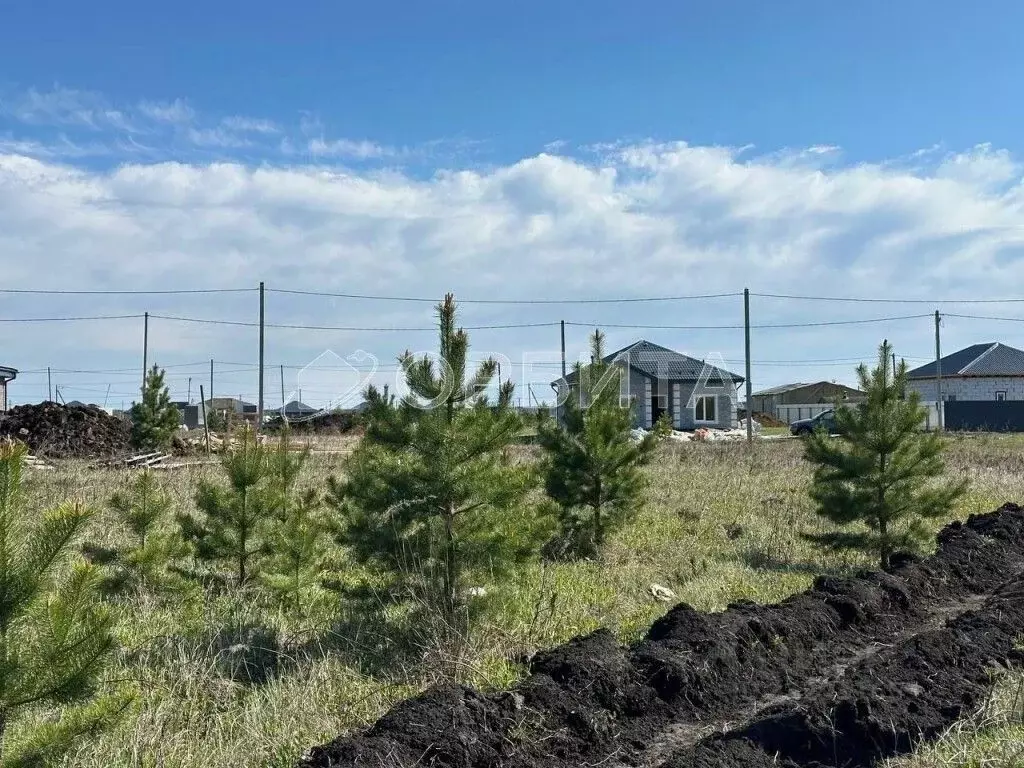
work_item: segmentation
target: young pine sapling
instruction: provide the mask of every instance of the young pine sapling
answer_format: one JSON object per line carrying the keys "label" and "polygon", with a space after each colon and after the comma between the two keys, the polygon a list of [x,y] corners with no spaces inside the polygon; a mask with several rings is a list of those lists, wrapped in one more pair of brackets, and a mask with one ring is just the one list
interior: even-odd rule
{"label": "young pine sapling", "polygon": [[162,488],[152,470],[143,469],[127,489],[115,493],[109,500],[109,507],[118,517],[129,537],[128,543],[120,546],[106,547],[90,542],[83,546],[83,552],[89,560],[104,567],[105,572],[101,582],[101,588],[107,595],[140,589],[157,590],[174,587],[177,582],[168,570],[168,566],[185,554],[186,548],[178,533],[169,525],[169,515],[174,502],[171,495]]}
{"label": "young pine sapling", "polygon": [[[0,441],[0,766],[31,766],[56,764],[83,736],[105,729],[117,719],[131,700],[120,692],[101,694],[101,677],[115,651],[114,619],[98,595],[99,569],[81,560],[70,561],[73,546],[94,514],[79,504],[69,503],[43,513],[25,509],[21,478],[27,449],[10,441]],[[19,728],[16,741],[9,745],[8,733],[20,713],[36,708],[59,706],[60,718],[33,727]]]}
{"label": "young pine sapling", "polygon": [[589,557],[597,555],[609,535],[634,516],[643,503],[646,481],[641,469],[654,452],[659,437],[668,427],[663,423],[638,439],[633,434],[634,413],[631,407],[620,402],[622,367],[605,361],[604,335],[596,330],[591,339],[591,364],[584,366],[577,364],[572,375],[571,391],[562,406],[561,424],[552,418],[541,423],[538,436],[544,454],[541,465],[546,494],[558,506],[561,531],[558,542],[565,555]]}
{"label": "young pine sapling", "polygon": [[[178,520],[182,536],[191,546],[196,560],[232,572],[236,586],[245,588],[257,574],[259,559],[271,549],[269,537],[273,524],[273,508],[263,486],[270,470],[267,453],[250,429],[243,429],[239,443],[227,450],[221,462],[228,485],[201,481],[195,499],[200,515],[180,514]],[[196,572],[181,570],[187,575],[197,577]]]}
{"label": "young pine sapling", "polygon": [[967,488],[967,481],[944,481],[943,438],[939,433],[923,431],[926,414],[916,391],[907,391],[907,367],[903,361],[893,371],[891,346],[885,341],[879,348],[878,365],[871,371],[863,364],[857,370],[861,389],[867,394],[864,402],[851,407],[837,405],[834,417],[839,438],[831,438],[821,429],[807,438],[804,455],[815,468],[810,493],[819,515],[832,524],[844,526],[859,523],[863,530],[832,531],[807,536],[820,545],[836,549],[855,549],[873,553],[884,569],[896,549],[917,549],[929,534],[924,521],[946,517]]}

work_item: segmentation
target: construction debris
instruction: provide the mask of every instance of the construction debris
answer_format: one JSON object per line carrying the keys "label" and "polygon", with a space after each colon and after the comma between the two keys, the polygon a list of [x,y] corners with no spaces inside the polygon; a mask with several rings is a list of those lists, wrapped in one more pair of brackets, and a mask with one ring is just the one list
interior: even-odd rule
{"label": "construction debris", "polygon": [[25,444],[33,454],[50,459],[75,458],[106,458],[124,455],[130,451],[130,423],[95,406],[77,405],[64,405],[53,402],[45,402],[40,404],[16,406],[0,417],[0,437],[11,437]]}
{"label": "construction debris", "polygon": [[26,466],[32,469],[42,470],[46,471],[55,469],[53,465],[33,455],[29,454],[24,457],[24,462]]}
{"label": "construction debris", "polygon": [[[201,429],[194,429],[175,436],[174,451],[180,455],[190,455],[206,452],[206,438],[205,431]],[[229,437],[220,436],[211,432],[209,436],[211,453],[220,453],[233,447],[239,443],[240,437],[233,435]],[[266,444],[269,438],[266,434],[261,433],[257,437],[259,444]]]}

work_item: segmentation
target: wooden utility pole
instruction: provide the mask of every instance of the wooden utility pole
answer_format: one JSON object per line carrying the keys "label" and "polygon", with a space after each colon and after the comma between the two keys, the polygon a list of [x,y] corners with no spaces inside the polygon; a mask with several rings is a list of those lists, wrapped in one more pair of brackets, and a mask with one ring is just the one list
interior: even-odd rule
{"label": "wooden utility pole", "polygon": [[748,443],[752,443],[753,439],[752,418],[753,405],[752,400],[751,366],[751,350],[749,288],[744,288],[744,323],[745,345],[745,385],[746,407],[746,430]]}
{"label": "wooden utility pole", "polygon": [[284,380],[284,369],[283,364],[280,367],[281,395],[281,416],[284,423],[287,423],[285,395]]}
{"label": "wooden utility pole", "polygon": [[265,298],[264,283],[262,280],[259,285],[259,364],[258,387],[257,424],[256,430],[258,434],[261,429],[263,422],[264,394],[264,360]]}
{"label": "wooden utility pole", "polygon": [[561,370],[563,380],[566,376],[566,353],[565,330],[565,320],[560,321],[561,341]]}
{"label": "wooden utility pole", "polygon": [[205,399],[202,385],[200,385],[200,390],[202,413],[204,428],[206,451],[208,456],[211,452],[209,427],[207,416],[206,402]]}
{"label": "wooden utility pole", "polygon": [[148,311],[144,313],[144,334],[143,357],[143,366],[142,389],[144,395],[147,381],[148,369],[148,321],[149,315]]}
{"label": "wooden utility pole", "polygon": [[186,399],[187,404],[191,404],[191,385],[192,377],[188,377],[187,396],[187,401]]}
{"label": "wooden utility pole", "polygon": [[51,369],[48,365],[47,370],[48,392],[47,400],[52,402],[54,397],[53,393],[51,373]]}
{"label": "wooden utility pole", "polygon": [[941,316],[937,309],[934,316],[935,322],[936,380],[938,431],[944,431],[944,408],[942,386],[941,345],[940,336],[940,326]]}

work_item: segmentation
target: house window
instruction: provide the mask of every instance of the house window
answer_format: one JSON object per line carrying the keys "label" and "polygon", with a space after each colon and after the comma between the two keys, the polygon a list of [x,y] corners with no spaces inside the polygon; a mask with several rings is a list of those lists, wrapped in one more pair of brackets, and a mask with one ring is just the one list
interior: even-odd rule
{"label": "house window", "polygon": [[712,422],[716,421],[716,396],[700,396],[696,398],[695,409],[695,421],[700,422]]}
{"label": "house window", "polygon": [[1007,392],[1005,391],[996,391],[995,396],[996,401],[1005,401]]}

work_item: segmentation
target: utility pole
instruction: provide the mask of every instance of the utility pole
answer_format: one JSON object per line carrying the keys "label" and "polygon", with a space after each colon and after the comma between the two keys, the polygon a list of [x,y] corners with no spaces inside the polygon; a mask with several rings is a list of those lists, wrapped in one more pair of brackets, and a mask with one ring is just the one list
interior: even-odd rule
{"label": "utility pole", "polygon": [[258,387],[257,424],[256,430],[257,434],[261,430],[263,421],[264,395],[264,338],[265,300],[264,283],[262,280],[259,285],[259,364]]}
{"label": "utility pole", "polygon": [[937,309],[934,316],[935,320],[935,339],[936,361],[937,414],[938,418],[938,429],[940,432],[944,431],[944,410],[942,384],[941,350],[940,333],[940,324],[941,318],[940,313]]}
{"label": "utility pole", "polygon": [[203,420],[206,449],[207,456],[210,454],[210,441],[209,426],[207,416],[206,402],[202,385],[200,385],[200,391],[202,415]]}
{"label": "utility pole", "polygon": [[752,421],[752,408],[751,355],[750,317],[749,288],[744,288],[744,323],[745,345],[745,385],[746,407],[746,430],[748,443],[752,443],[753,438]]}
{"label": "utility pole", "polygon": [[281,393],[281,416],[284,423],[287,423],[286,410],[284,382],[284,369],[283,364],[280,367]]}
{"label": "utility pole", "polygon": [[47,370],[48,391],[47,400],[53,402],[53,393],[51,373],[51,369],[48,365]]}
{"label": "utility pole", "polygon": [[561,341],[561,370],[563,380],[566,376],[566,354],[565,331],[565,320],[560,321]]}
{"label": "utility pole", "polygon": [[143,368],[142,389],[143,395],[146,387],[148,371],[148,322],[149,314],[148,311],[144,313],[144,335],[143,358]]}
{"label": "utility pole", "polygon": [[191,385],[192,377],[188,377],[187,396],[187,401],[186,399],[187,404],[191,404]]}
{"label": "utility pole", "polygon": [[[210,388],[210,394],[211,406],[212,408],[212,403],[214,388],[214,361],[212,358],[210,361],[210,378],[209,382]],[[201,391],[201,397],[203,396]]]}

